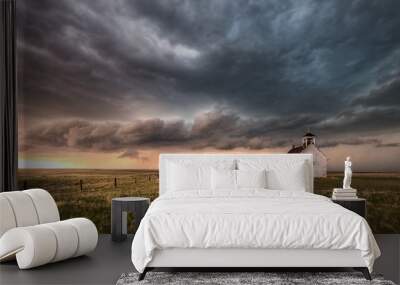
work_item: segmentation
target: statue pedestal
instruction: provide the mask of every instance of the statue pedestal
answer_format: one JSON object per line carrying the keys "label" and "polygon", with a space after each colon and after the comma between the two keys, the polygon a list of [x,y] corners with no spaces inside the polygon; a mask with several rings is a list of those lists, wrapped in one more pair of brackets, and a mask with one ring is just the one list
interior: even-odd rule
{"label": "statue pedestal", "polygon": [[357,192],[357,189],[353,188],[334,188],[334,192]]}
{"label": "statue pedestal", "polygon": [[332,196],[332,199],[344,200],[348,199],[349,200],[357,198],[357,189],[351,188],[344,189],[342,188],[334,188]]}

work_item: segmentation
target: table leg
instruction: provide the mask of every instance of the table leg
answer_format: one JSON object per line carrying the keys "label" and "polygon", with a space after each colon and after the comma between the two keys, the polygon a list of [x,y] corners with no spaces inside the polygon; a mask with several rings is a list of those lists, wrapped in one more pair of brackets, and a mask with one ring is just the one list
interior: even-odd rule
{"label": "table leg", "polygon": [[122,207],[120,203],[112,201],[111,220],[111,230],[112,240],[115,241],[122,241],[127,238],[125,234],[125,238],[122,232]]}

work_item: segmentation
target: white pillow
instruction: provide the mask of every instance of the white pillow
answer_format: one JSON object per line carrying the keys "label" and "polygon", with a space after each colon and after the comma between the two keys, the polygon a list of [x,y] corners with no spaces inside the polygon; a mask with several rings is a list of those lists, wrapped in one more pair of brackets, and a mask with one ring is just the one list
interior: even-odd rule
{"label": "white pillow", "polygon": [[170,163],[168,171],[169,172],[168,183],[168,189],[173,192],[178,191],[203,190],[211,188],[211,181],[210,177],[211,167],[203,166],[184,165],[180,164]]}
{"label": "white pillow", "polygon": [[261,159],[242,159],[238,160],[238,170],[260,170],[267,169],[267,188],[274,190],[303,191],[306,191],[310,182],[308,178],[309,177],[307,163],[303,160],[281,159],[272,160],[259,158]]}
{"label": "white pillow", "polygon": [[237,187],[238,189],[243,188],[267,188],[267,172],[264,168],[263,170],[236,170],[237,182]]}
{"label": "white pillow", "polygon": [[176,159],[168,161],[166,165],[166,191],[168,192],[177,191],[194,190],[212,191],[211,186],[211,168],[222,169],[235,169],[236,164],[236,160],[230,159],[194,159],[186,158],[184,159]]}
{"label": "white pillow", "polygon": [[226,190],[231,191],[236,189],[236,172],[235,170],[227,169],[220,169],[212,168],[211,173],[211,186],[212,190],[216,191],[221,190]]}

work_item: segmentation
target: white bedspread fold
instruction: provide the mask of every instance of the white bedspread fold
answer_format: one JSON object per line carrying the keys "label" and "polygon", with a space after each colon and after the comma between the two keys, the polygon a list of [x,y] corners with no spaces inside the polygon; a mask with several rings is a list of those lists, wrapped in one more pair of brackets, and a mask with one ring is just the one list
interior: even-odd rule
{"label": "white bedspread fold", "polygon": [[154,201],[143,219],[134,238],[132,246],[132,261],[136,269],[141,273],[151,260],[155,249],[176,248],[259,248],[322,249],[359,249],[367,266],[372,273],[373,261],[380,256],[380,251],[372,234],[370,227],[364,218],[332,202],[328,198],[314,194],[296,191],[271,191],[250,189],[246,191],[240,191],[222,194],[218,197],[198,194],[193,192],[186,192],[185,197],[165,194]]}

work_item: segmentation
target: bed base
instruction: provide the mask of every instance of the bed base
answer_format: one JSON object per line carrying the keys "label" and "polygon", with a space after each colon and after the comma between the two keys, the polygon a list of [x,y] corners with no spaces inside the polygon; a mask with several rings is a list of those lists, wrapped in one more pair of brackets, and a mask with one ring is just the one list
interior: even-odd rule
{"label": "bed base", "polygon": [[258,271],[285,269],[283,270],[287,271],[299,270],[303,271],[320,269],[321,271],[352,268],[358,271],[361,271],[366,279],[371,280],[371,277],[359,250],[308,249],[265,249],[243,248],[208,248],[204,249],[194,248],[169,248],[167,249],[158,249],[154,251],[153,258],[149,263],[143,272],[139,276],[139,280],[143,280],[148,271],[156,269],[181,269],[177,271],[199,269],[209,271],[214,271],[218,269],[232,270],[238,272],[259,270]]}
{"label": "bed base", "polygon": [[[138,281],[142,281],[145,277],[147,272],[154,270],[177,271],[181,271],[204,272],[218,272],[222,271],[229,272],[268,272],[272,271],[277,272],[283,272],[298,271],[305,272],[309,271],[314,272],[322,272],[327,271],[328,268],[324,267],[325,268],[314,268],[316,267],[310,268],[311,267],[305,268],[293,268],[295,267],[287,268],[278,267],[262,268],[225,268],[217,267],[209,268],[203,267],[199,268],[189,267],[180,268],[150,267],[146,267],[143,272],[139,274]],[[331,269],[341,271],[345,269],[352,269],[356,271],[360,271],[363,275],[366,280],[372,280],[371,276],[367,267],[350,267],[348,268],[329,268]]]}

